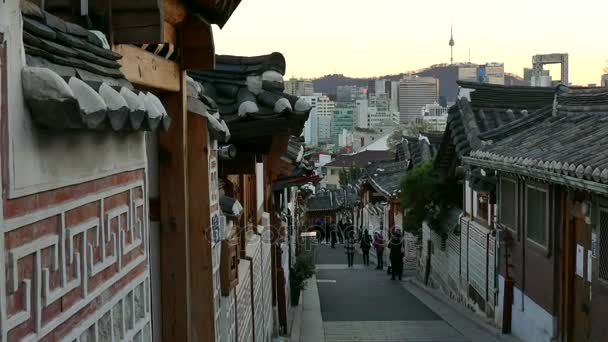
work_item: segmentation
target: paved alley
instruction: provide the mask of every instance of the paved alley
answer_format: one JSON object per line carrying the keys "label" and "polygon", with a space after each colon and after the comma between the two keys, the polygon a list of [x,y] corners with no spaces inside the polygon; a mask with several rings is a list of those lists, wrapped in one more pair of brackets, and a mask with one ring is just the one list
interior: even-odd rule
{"label": "paved alley", "polygon": [[343,247],[338,244],[334,250],[322,244],[316,248],[315,255],[317,269],[316,276],[316,287],[319,295],[325,341],[329,342],[346,341],[423,341],[431,342],[468,341],[494,340],[488,335],[471,337],[456,328],[432,310],[407,289],[405,283],[391,280],[385,271],[375,270],[373,264],[369,267],[362,265],[361,254],[355,254],[355,266],[351,268],[346,267],[346,258]]}

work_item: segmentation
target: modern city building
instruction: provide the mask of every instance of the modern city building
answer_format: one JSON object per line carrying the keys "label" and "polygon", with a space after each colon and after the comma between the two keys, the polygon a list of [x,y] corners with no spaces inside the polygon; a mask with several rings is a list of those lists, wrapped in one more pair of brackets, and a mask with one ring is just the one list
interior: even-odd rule
{"label": "modern city building", "polygon": [[399,103],[400,123],[415,122],[417,118],[421,118],[421,113],[420,109],[425,105],[434,103],[437,101],[439,94],[439,80],[435,78],[429,77],[407,76],[400,81],[399,92]]}
{"label": "modern city building", "polygon": [[602,74],[600,86],[603,87],[608,87],[608,74],[604,74],[603,76]]}
{"label": "modern city building", "polygon": [[319,146],[319,123],[318,108],[317,103],[322,95],[320,94],[316,94],[312,96],[302,96],[312,107],[309,117],[305,124],[304,129],[304,134],[305,142],[307,146]]}
{"label": "modern city building", "polygon": [[331,135],[331,131],[333,111],[335,106],[335,102],[331,101],[328,96],[318,93],[316,93],[312,96],[316,96],[316,101],[315,112],[317,119],[318,131],[318,144],[327,144],[332,142]]}
{"label": "modern city building", "polygon": [[289,80],[284,82],[285,86],[285,93],[296,96],[312,96],[314,93],[314,86],[312,80],[306,79],[300,79],[292,78]]}
{"label": "modern city building", "polygon": [[504,74],[504,63],[488,63],[480,65],[468,63],[458,65],[458,80],[482,83],[505,85]]}
{"label": "modern city building", "polygon": [[343,132],[343,130],[352,131],[354,127],[354,114],[355,108],[351,105],[338,105],[333,111],[333,115],[331,123],[331,142],[338,145],[339,141],[339,134]]}
{"label": "modern city building", "polygon": [[343,129],[341,133],[339,134],[338,139],[338,147],[348,147],[353,145],[353,132],[346,129]]}
{"label": "modern city building", "polygon": [[365,99],[367,96],[367,89],[364,87],[360,87],[353,85],[345,85],[337,87],[337,103],[353,103],[357,100],[361,99]]}
{"label": "modern city building", "polygon": [[426,131],[437,132],[444,132],[447,124],[448,112],[448,107],[444,107],[436,103],[428,104],[423,107],[421,111],[422,119],[418,119],[424,122]]}

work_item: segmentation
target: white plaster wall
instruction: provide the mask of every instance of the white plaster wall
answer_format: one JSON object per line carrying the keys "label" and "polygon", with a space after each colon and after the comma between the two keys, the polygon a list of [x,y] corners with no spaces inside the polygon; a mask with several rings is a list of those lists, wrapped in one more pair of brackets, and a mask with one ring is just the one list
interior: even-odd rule
{"label": "white plaster wall", "polygon": [[8,194],[9,198],[17,197],[55,188],[83,182],[123,171],[145,167],[143,133],[74,132],[60,132],[40,129],[34,126],[24,102],[21,83],[21,69],[25,64],[25,57],[22,39],[22,25],[19,1],[11,0],[0,4],[0,29],[4,32],[7,43],[8,71],[8,90],[10,97],[8,104],[8,119],[9,139],[8,143],[9,159],[8,169],[9,179]]}
{"label": "white plaster wall", "polygon": [[398,229],[402,229],[403,231],[403,213],[400,211],[395,210],[394,218],[395,226]]}
{"label": "white plaster wall", "polygon": [[[539,342],[552,341],[554,334],[557,330],[557,318],[548,313],[516,287],[514,287],[514,303],[512,309],[512,324],[511,326],[512,334],[524,342]],[[499,274],[498,279],[499,285],[498,308],[496,316],[496,321],[502,323],[502,318],[504,295],[504,278]]]}

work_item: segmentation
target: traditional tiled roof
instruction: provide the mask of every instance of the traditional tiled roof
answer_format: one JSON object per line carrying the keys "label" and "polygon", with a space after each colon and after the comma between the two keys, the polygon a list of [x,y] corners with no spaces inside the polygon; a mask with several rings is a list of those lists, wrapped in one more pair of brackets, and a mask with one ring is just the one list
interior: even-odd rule
{"label": "traditional tiled roof", "polygon": [[595,191],[608,192],[608,156],[605,152],[608,147],[608,90],[601,88],[571,89],[561,88],[557,93],[555,110],[542,110],[534,114],[535,119],[526,125],[513,125],[486,137],[484,144],[472,152],[467,161],[475,165],[526,175]]}
{"label": "traditional tiled roof", "polygon": [[200,84],[189,77],[187,77],[187,103],[188,111],[194,113],[201,115],[207,118],[208,122],[208,128],[211,138],[219,141],[220,142],[228,142],[231,135],[228,127],[224,120],[221,119],[216,103],[205,95],[202,90]]}
{"label": "traditional tiled roof", "polygon": [[319,195],[308,198],[307,205],[307,211],[311,212],[318,211],[329,211],[338,209],[339,206],[337,202],[333,197],[333,193],[332,195],[326,194],[322,194],[324,195]]}
{"label": "traditional tiled roof", "polygon": [[41,9],[36,5],[27,1],[21,1],[21,8],[23,19],[23,39],[27,66],[22,69],[22,83],[25,100],[34,121],[41,126],[57,129],[111,129],[116,131],[127,130],[154,130],[161,124],[166,130],[171,122],[160,100],[152,93],[134,90],[132,85],[124,78],[117,61],[122,57],[110,49],[105,37],[101,32],[89,31],[75,24],[67,22]]}
{"label": "traditional tiled roof", "polygon": [[212,71],[190,71],[189,76],[199,83],[203,93],[216,104],[221,117],[227,124],[230,129],[234,142],[242,142],[246,143],[252,139],[271,136],[278,134],[287,134],[299,136],[308,117],[311,107],[304,99],[284,93],[284,87],[283,76],[285,72],[285,59],[279,52],[264,56],[252,57],[216,56],[216,68]]}
{"label": "traditional tiled roof", "polygon": [[289,140],[286,153],[282,157],[281,155],[281,159],[286,162],[291,164],[298,165],[303,161],[304,151],[303,144],[298,137],[291,136]]}
{"label": "traditional tiled roof", "polygon": [[462,88],[470,90],[470,101],[465,95],[458,99],[455,105],[449,109],[448,124],[443,136],[443,140],[439,149],[436,164],[439,168],[446,168],[450,166],[454,158],[461,158],[468,155],[471,150],[479,148],[481,144],[480,135],[500,128],[520,119],[528,117],[537,110],[551,107],[554,100],[555,90],[551,88],[530,87],[522,86],[507,86],[483,84],[464,82],[458,82]]}
{"label": "traditional tiled roof", "polygon": [[401,180],[406,175],[410,160],[401,161],[386,163],[379,162],[373,170],[368,169],[367,179],[370,185],[379,192],[386,196],[388,198],[392,198],[398,196],[400,189]]}
{"label": "traditional tiled roof", "polygon": [[222,210],[223,214],[231,218],[238,220],[241,216],[243,212],[243,208],[239,201],[231,197],[225,196],[221,196],[219,201],[221,210]]}
{"label": "traditional tiled roof", "polygon": [[338,156],[335,160],[325,165],[327,167],[355,167],[364,168],[368,166],[371,162],[384,160],[387,161],[392,160],[394,157],[390,151],[364,151],[356,154],[342,155]]}
{"label": "traditional tiled roof", "polygon": [[217,24],[220,28],[223,27],[242,0],[216,0],[212,1],[204,0],[186,0],[189,6],[189,8],[201,14],[208,23],[213,24]]}
{"label": "traditional tiled roof", "polygon": [[407,142],[407,148],[409,151],[409,159],[411,159],[411,164],[416,165],[425,161],[431,160],[436,156],[438,148],[441,143],[442,138],[441,134],[431,133],[423,133],[416,137],[409,136],[405,138]]}

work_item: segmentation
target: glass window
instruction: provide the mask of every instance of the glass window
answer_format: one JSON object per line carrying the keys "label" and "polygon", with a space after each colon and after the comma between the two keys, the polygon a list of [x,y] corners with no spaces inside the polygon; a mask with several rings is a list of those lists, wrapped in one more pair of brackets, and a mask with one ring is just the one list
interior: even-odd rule
{"label": "glass window", "polygon": [[500,222],[507,227],[512,230],[517,230],[516,223],[516,182],[508,179],[501,179],[500,188],[500,210],[499,214],[500,218]]}
{"label": "glass window", "polygon": [[535,187],[527,187],[526,216],[526,235],[528,239],[544,247],[547,247],[548,237],[548,224],[547,220],[548,216],[548,192]]}

